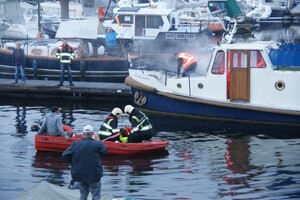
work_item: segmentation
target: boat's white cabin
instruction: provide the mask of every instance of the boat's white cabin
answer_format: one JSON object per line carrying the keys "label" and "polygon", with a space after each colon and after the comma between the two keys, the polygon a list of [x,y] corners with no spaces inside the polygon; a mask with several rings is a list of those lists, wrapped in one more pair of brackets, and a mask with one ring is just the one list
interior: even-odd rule
{"label": "boat's white cabin", "polygon": [[[225,44],[215,47],[205,75],[200,76],[196,73],[192,73],[185,77],[176,78],[175,74],[169,74],[166,76],[164,71],[159,73],[155,72],[144,75],[131,73],[137,79],[142,80],[141,77],[148,79],[147,81],[143,80],[143,84],[150,84],[159,91],[169,92],[184,95],[200,98],[225,102],[235,102],[244,103],[262,106],[279,107],[300,110],[300,95],[299,91],[300,75],[300,70],[279,70],[271,62],[269,55],[271,48],[278,48],[277,42],[253,42],[255,43]],[[198,65],[198,68],[203,67]]]}

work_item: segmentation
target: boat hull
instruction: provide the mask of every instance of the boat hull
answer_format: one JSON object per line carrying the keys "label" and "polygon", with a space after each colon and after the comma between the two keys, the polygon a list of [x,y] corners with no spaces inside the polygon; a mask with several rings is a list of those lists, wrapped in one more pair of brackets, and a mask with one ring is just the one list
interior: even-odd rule
{"label": "boat hull", "polygon": [[[78,59],[74,59],[71,66],[72,72],[72,76],[75,81],[100,82],[112,82],[123,83],[125,79],[128,75],[128,71],[130,64],[127,58],[109,57],[101,57],[97,58],[85,58],[82,60]],[[59,80],[60,76],[60,63],[55,57],[37,56],[38,57],[27,55],[25,59],[25,71],[27,79],[37,79],[42,80],[46,79],[51,80]],[[0,74],[2,78],[13,78],[15,69],[12,63],[12,52],[5,50],[0,50]],[[65,78],[67,81],[67,74],[65,71]],[[35,66],[34,61],[37,61]]]}
{"label": "boat hull", "polygon": [[[168,144],[168,142],[167,141],[157,140],[151,140],[153,141],[149,141],[141,143],[118,143],[110,141],[103,141],[103,143],[107,146],[108,150],[108,154],[123,155],[129,155],[146,154],[158,152],[163,151],[165,150]],[[35,146],[36,150],[41,151],[62,152],[66,150],[73,142],[81,140],[82,137],[74,137],[69,140],[71,141],[66,141],[65,138],[61,137],[48,136],[44,135],[37,135],[36,133],[35,138]]]}
{"label": "boat hull", "polygon": [[300,127],[300,112],[291,113],[278,111],[276,112],[266,108],[250,106],[245,106],[238,103],[232,103],[211,101],[202,99],[183,96],[168,93],[158,92],[151,92],[133,88],[132,87],[133,100],[134,104],[142,109],[170,116],[195,119],[212,120],[234,122],[251,123],[258,124],[294,127]]}

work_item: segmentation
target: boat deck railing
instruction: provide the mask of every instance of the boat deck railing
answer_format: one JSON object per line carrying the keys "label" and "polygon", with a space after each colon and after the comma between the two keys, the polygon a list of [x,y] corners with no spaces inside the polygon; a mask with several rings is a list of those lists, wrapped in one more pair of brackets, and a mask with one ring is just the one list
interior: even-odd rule
{"label": "boat deck railing", "polygon": [[167,85],[168,78],[170,77],[174,77],[178,78],[183,77],[187,77],[188,79],[188,84],[189,96],[191,96],[191,86],[190,75],[187,73],[180,73],[179,77],[177,76],[177,72],[165,70],[160,70],[163,71],[165,78],[164,77],[165,83],[163,84]]}

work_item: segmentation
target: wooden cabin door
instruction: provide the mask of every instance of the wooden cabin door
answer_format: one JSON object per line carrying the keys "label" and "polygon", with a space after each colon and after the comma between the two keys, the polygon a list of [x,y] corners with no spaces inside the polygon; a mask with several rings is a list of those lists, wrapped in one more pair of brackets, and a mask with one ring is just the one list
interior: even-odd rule
{"label": "wooden cabin door", "polygon": [[145,21],[145,15],[135,15],[135,36],[144,36],[145,34],[144,32],[146,24]]}
{"label": "wooden cabin door", "polygon": [[233,101],[239,100],[244,101],[249,101],[250,97],[250,51],[230,51],[229,53],[230,65],[230,100]]}

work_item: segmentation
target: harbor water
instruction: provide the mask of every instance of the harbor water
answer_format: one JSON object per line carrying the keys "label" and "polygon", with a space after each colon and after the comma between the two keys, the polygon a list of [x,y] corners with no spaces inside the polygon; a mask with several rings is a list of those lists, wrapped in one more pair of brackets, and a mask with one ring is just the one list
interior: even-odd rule
{"label": "harbor water", "polygon": [[[166,151],[159,154],[143,156],[112,156],[108,155],[103,158],[104,177],[102,179],[102,197],[125,197],[132,199],[167,200],[175,199],[179,200],[220,199],[300,199],[300,162],[299,158],[300,138],[298,133],[289,136],[266,134],[249,134],[238,129],[230,130],[226,125],[213,127],[219,122],[212,122],[208,125],[202,125],[203,129],[187,130],[175,128],[181,124],[156,127],[158,132],[155,138],[170,141]],[[1,159],[0,166],[0,199],[7,200],[13,199],[27,190],[44,181],[67,188],[71,178],[69,164],[63,161],[60,153],[36,152],[34,144],[34,133],[30,129],[31,124],[36,120],[47,115],[54,101],[35,101],[31,99],[0,99],[0,155]],[[66,101],[58,101],[54,103],[62,108],[62,116],[64,124],[70,125],[78,134],[84,125],[90,124],[97,130],[108,113],[116,106],[124,108],[123,104],[99,102],[89,102],[81,103]],[[128,118],[122,117],[119,122],[120,128],[129,125]],[[158,118],[162,125],[165,118]]]}

